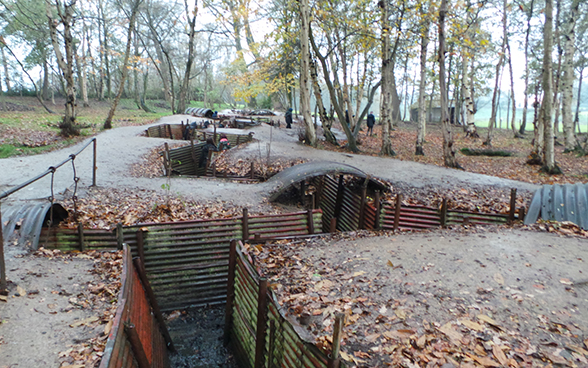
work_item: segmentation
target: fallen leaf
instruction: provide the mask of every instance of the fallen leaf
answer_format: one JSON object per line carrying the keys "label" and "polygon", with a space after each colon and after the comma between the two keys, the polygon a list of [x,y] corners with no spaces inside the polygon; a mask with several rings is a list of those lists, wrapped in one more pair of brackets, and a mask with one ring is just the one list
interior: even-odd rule
{"label": "fallen leaf", "polygon": [[346,353],[342,351],[339,352],[339,353],[342,358],[347,361],[351,362],[353,361],[353,357]]}
{"label": "fallen leaf", "polygon": [[6,297],[8,296],[0,295],[0,301],[7,302],[8,298]]}
{"label": "fallen leaf", "polygon": [[470,358],[474,360],[478,363],[486,367],[500,367],[501,365],[490,358],[488,357],[479,357],[475,355],[468,353],[466,353]]}
{"label": "fallen leaf", "polygon": [[498,361],[501,365],[506,366],[508,365],[508,359],[502,350],[498,345],[494,345],[493,348],[493,354],[494,356]]}
{"label": "fallen leaf", "polygon": [[78,321],[69,325],[73,328],[83,325],[88,325],[88,324],[99,320],[99,318],[94,316],[92,317],[90,317],[83,320]]}
{"label": "fallen leaf", "polygon": [[504,285],[504,280],[503,276],[499,273],[495,273],[494,276],[494,280],[500,285]]}
{"label": "fallen leaf", "polygon": [[485,328],[483,326],[475,322],[465,319],[461,320],[459,320],[460,323],[469,328],[477,331],[481,331]]}
{"label": "fallen leaf", "polygon": [[395,312],[396,316],[401,319],[403,320],[406,319],[406,312],[402,309],[396,309]]}
{"label": "fallen leaf", "polygon": [[427,340],[426,335],[421,335],[423,336],[419,337],[416,343],[419,348],[423,349],[425,347],[426,341]]}
{"label": "fallen leaf", "polygon": [[566,278],[562,278],[561,280],[560,278],[560,283],[564,284],[565,285],[573,285],[573,282],[570,280]]}
{"label": "fallen leaf", "polygon": [[452,326],[451,322],[449,322],[439,328],[439,332],[440,331],[446,335],[454,344],[458,344],[462,338],[462,334],[456,331]]}
{"label": "fallen leaf", "polygon": [[110,320],[105,326],[104,331],[104,335],[109,335],[110,332],[112,328],[113,324],[113,320]]}
{"label": "fallen leaf", "polygon": [[16,286],[18,287],[16,288],[18,296],[25,296],[26,294],[26,293],[25,289],[20,286]]}

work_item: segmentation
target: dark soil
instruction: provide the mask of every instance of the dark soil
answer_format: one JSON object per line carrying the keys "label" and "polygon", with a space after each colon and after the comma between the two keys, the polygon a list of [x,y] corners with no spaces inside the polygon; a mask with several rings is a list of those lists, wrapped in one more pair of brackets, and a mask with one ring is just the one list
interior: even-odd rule
{"label": "dark soil", "polygon": [[180,312],[173,312],[168,318],[168,328],[175,346],[178,352],[170,357],[172,368],[204,368],[213,367],[234,368],[238,367],[232,354],[223,346],[224,318],[224,307],[212,307],[204,308],[192,309]]}

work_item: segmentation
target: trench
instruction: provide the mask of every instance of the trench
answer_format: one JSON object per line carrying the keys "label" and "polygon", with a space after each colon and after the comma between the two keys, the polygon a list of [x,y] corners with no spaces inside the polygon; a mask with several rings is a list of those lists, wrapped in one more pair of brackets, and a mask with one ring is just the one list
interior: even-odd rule
{"label": "trench", "polygon": [[224,307],[212,306],[175,311],[168,320],[167,324],[169,332],[176,348],[177,352],[170,355],[170,368],[206,368],[210,367],[229,368],[238,368],[235,357],[230,349],[225,347],[223,343],[223,330],[225,322]]}

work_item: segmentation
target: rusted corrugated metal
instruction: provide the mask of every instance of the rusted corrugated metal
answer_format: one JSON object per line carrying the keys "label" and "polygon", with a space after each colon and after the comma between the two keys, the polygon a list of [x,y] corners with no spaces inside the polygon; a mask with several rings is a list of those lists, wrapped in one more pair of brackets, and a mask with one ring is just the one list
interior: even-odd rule
{"label": "rusted corrugated metal", "polygon": [[[440,213],[437,209],[423,206],[401,206],[399,223],[398,226],[399,229],[426,229],[438,227],[441,225],[441,220]],[[395,212],[395,203],[385,203],[383,206],[382,221],[381,225],[383,230],[394,230]]]}
{"label": "rusted corrugated metal", "polygon": [[68,212],[58,203],[51,204],[50,202],[45,201],[41,202],[29,202],[20,207],[16,206],[3,206],[2,221],[2,230],[4,239],[6,243],[17,242],[20,244],[28,246],[34,249],[38,248],[42,228],[48,226],[48,222],[52,217],[53,226],[55,226],[60,222],[68,217]]}
{"label": "rusted corrugated metal", "polygon": [[[51,228],[43,228],[40,235],[39,245],[47,249],[58,249],[65,251],[82,250],[79,230],[58,228],[53,227]],[[83,229],[83,237],[85,249],[104,250],[108,250],[117,249],[117,241],[115,232],[103,229]]]}
{"label": "rusted corrugated metal", "polygon": [[160,331],[160,327],[154,315],[146,294],[145,289],[141,282],[137,271],[133,264],[130,250],[126,245],[123,250],[123,270],[121,276],[121,289],[119,293],[117,310],[101,361],[100,368],[125,368],[138,367],[134,350],[125,332],[124,324],[129,323],[134,325],[140,340],[141,347],[151,367],[156,368],[169,368],[169,363],[167,349],[164,339]]}
{"label": "rusted corrugated metal", "polygon": [[162,138],[180,140],[183,138],[183,132],[182,125],[178,124],[160,124],[160,125],[149,127],[146,131],[147,136],[153,138]]}
{"label": "rusted corrugated metal", "polygon": [[553,185],[545,185],[536,191],[533,197],[524,223],[528,225],[536,222],[539,217],[545,220],[565,221],[569,221],[574,223],[586,230],[588,229],[588,184],[576,183],[577,184]]}

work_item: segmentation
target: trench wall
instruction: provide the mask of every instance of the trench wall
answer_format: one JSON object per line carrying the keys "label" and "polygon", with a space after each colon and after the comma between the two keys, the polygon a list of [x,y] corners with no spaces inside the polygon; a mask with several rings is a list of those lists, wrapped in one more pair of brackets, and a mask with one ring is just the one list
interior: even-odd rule
{"label": "trench wall", "polygon": [[302,339],[291,322],[287,318],[265,278],[260,277],[252,262],[252,258],[244,253],[242,243],[238,243],[230,250],[235,253],[231,258],[229,276],[228,295],[226,309],[225,341],[230,342],[237,359],[242,367],[258,368],[263,367],[301,367],[316,368],[340,366],[340,362],[331,359],[321,350],[317,346]]}

